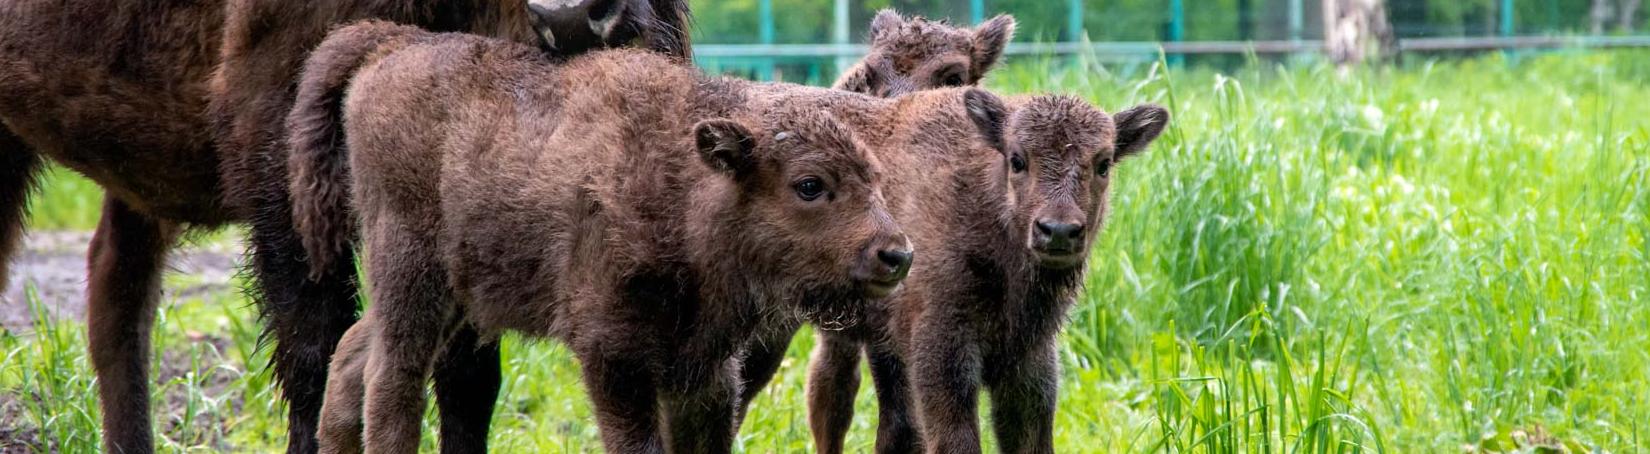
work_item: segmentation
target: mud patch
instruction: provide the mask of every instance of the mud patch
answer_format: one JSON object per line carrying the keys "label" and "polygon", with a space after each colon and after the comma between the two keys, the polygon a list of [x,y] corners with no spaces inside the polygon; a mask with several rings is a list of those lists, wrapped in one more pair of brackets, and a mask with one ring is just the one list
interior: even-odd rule
{"label": "mud patch", "polygon": [[[28,232],[21,253],[12,258],[11,275],[6,277],[5,294],[0,296],[0,328],[13,332],[24,332],[33,326],[35,308],[30,302],[37,302],[40,310],[51,319],[83,319],[85,311],[87,249],[92,237],[91,232]],[[162,304],[170,304],[177,299],[203,296],[231,290],[230,281],[240,264],[241,251],[239,235],[219,235],[210,241],[191,241],[174,250],[168,261],[169,272],[164,279]]]}

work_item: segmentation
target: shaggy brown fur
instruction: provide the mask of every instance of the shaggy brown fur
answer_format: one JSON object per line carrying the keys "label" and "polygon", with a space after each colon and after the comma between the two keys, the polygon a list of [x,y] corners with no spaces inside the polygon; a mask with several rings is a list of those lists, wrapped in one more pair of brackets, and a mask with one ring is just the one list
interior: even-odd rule
{"label": "shaggy brown fur", "polygon": [[[286,192],[284,122],[303,57],[335,25],[369,16],[535,42],[524,2],[485,0],[354,0],[319,2],[272,0],[214,0],[150,2],[95,0],[17,0],[0,2],[0,264],[15,250],[28,190],[47,157],[96,181],[109,195],[92,256],[120,257],[89,268],[91,351],[102,397],[105,451],[145,452],[152,449],[147,399],[148,336],[158,289],[153,284],[172,240],[180,231],[248,220],[252,225],[252,264],[258,300],[275,343],[274,366],[290,404],[289,450],[310,453],[327,360],[336,339],[355,317],[353,269],[343,263],[311,282],[292,226]],[[607,27],[613,32],[638,30],[650,47],[686,56],[686,4],[680,0],[653,0],[653,26]],[[465,386],[465,395],[443,401],[486,403],[457,409],[466,415],[491,410],[489,387]],[[448,369],[479,371],[437,379],[440,384],[496,374],[497,366],[475,368],[461,362]],[[611,1],[589,0],[569,11],[642,11],[642,7],[613,8]],[[639,13],[604,24],[644,24]],[[577,52],[577,46],[562,46],[558,52]]]}
{"label": "shaggy brown fur", "polygon": [[[344,374],[335,375],[327,407],[326,441],[351,448],[352,411],[365,411],[365,446],[397,452],[415,448],[430,359],[457,326],[470,325],[492,334],[504,329],[565,340],[580,359],[607,450],[618,452],[725,452],[731,448],[737,387],[730,358],[761,318],[798,313],[813,321],[857,318],[865,299],[887,295],[904,276],[912,255],[907,242],[887,214],[882,166],[827,109],[839,105],[838,116],[876,108],[887,101],[827,90],[706,78],[647,52],[610,51],[553,66],[517,46],[465,35],[436,35],[401,26],[370,22],[340,30],[316,53],[305,71],[332,75],[335,65],[362,65],[348,85],[344,111],[355,207],[361,216],[374,301],[369,348],[346,347],[370,359],[335,357],[336,364],[364,369],[364,400],[341,396],[358,387]],[[344,157],[341,149],[298,152],[294,175],[329,176],[303,169]],[[295,110],[290,118],[295,144],[322,143],[309,140],[308,114]],[[307,78],[302,94],[337,91],[322,78]],[[326,181],[296,181],[295,187],[316,188]],[[375,50],[359,44],[370,41],[385,43]]]}
{"label": "shaggy brown fur", "polygon": [[[841,452],[858,384],[857,362],[862,350],[869,359],[879,399],[877,452],[914,452],[926,446],[929,452],[978,452],[974,396],[982,385],[993,391],[997,434],[1005,452],[1043,452],[1051,448],[1053,397],[1059,381],[1053,348],[1061,319],[1076,295],[1090,244],[1105,215],[1110,168],[1117,161],[1142,151],[1166,125],[1168,113],[1158,106],[1140,106],[1111,117],[1072,97],[1046,96],[1016,99],[1005,113],[971,117],[1005,119],[981,124],[984,129],[1002,129],[1004,140],[990,145],[1004,152],[986,168],[950,175],[937,171],[916,173],[917,183],[890,178],[890,184],[957,189],[923,198],[927,211],[893,211],[924,256],[885,314],[874,311],[865,324],[846,330],[822,330],[813,356],[808,389],[809,414],[818,452]],[[776,331],[757,338],[741,372],[747,383],[762,384],[751,377],[779,357],[796,325],[776,324]],[[920,131],[943,130],[967,119],[932,119],[906,124],[909,143],[877,148],[918,155],[940,154],[956,145],[944,142],[919,142],[929,137]],[[879,154],[891,175],[900,175],[901,161]],[[975,110],[992,112],[991,102],[973,104]],[[748,404],[755,390],[747,389],[742,402]],[[780,348],[758,344],[776,338]]]}
{"label": "shaggy brown fur", "polygon": [[921,17],[905,18],[895,11],[884,9],[875,16],[870,27],[870,50],[862,60],[842,74],[833,86],[840,89],[888,97],[924,89],[973,85],[980,82],[999,60],[1015,29],[1015,20],[1010,15],[999,15],[972,29],[956,27],[944,22],[930,21]]}

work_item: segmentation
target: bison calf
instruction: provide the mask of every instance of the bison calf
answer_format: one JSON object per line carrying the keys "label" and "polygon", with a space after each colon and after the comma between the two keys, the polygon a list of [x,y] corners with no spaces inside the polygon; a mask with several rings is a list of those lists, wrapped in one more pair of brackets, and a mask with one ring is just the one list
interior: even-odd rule
{"label": "bison calf", "polygon": [[[373,300],[363,338],[339,350],[367,356],[365,363],[335,357],[335,365],[365,371],[360,383],[337,370],[323,411],[347,433],[350,411],[364,411],[366,447],[400,453],[416,449],[431,360],[463,325],[491,335],[506,329],[565,341],[580,360],[606,449],[611,452],[726,452],[731,448],[736,383],[730,359],[765,312],[799,312],[816,319],[859,313],[867,300],[887,296],[900,284],[912,260],[912,249],[885,207],[881,165],[832,114],[788,100],[842,97],[825,90],[707,78],[656,53],[608,50],[552,66],[532,48],[467,35],[435,34],[404,26],[368,22],[336,31],[310,58],[290,122],[296,215],[318,226],[351,208],[327,204],[350,200],[361,225]],[[345,148],[330,142],[335,115],[343,115]],[[354,197],[309,201],[347,183]],[[347,450],[348,433],[335,438],[328,427],[325,444]],[[306,236],[335,235],[349,228],[303,230]],[[342,96],[335,114],[327,100]],[[339,73],[355,73],[345,87]]]}
{"label": "bison calf", "polygon": [[[930,21],[920,17],[906,18],[891,10],[882,10],[874,18],[870,28],[868,55],[838,78],[833,88],[885,97],[893,97],[917,91],[976,84],[997,64],[1015,29],[1015,20],[1009,15],[997,16],[972,29],[957,27],[941,21]],[[832,330],[820,330],[812,360],[817,370],[838,372],[832,376],[814,375],[814,381],[827,380],[831,383],[809,387],[809,418],[818,449],[823,452],[837,452],[853,415],[852,396],[858,387],[859,377],[856,367],[861,351],[861,341]],[[791,339],[799,326],[795,321],[780,321],[760,331],[742,354],[741,369],[742,386],[740,416],[741,421],[750,404],[777,372]],[[909,443],[890,440],[914,440],[915,436],[908,421],[894,416],[903,413],[884,411],[879,423],[882,443],[901,447]],[[930,171],[924,178],[935,177]],[[940,121],[934,117],[923,121]],[[930,184],[947,184],[941,180]],[[907,144],[898,149],[912,148]]]}
{"label": "bison calf", "polygon": [[[1000,15],[971,30],[918,17],[906,18],[886,8],[877,14],[871,26],[868,55],[838,78],[832,88],[884,97],[892,97],[915,91],[976,84],[994,67],[1013,34],[1015,22],[1012,16]],[[799,326],[781,321],[777,326],[762,330],[742,355],[741,377],[742,385],[740,420],[754,399],[777,372],[789,344]],[[855,343],[853,351],[844,350],[845,361],[857,361],[858,349]],[[815,421],[814,426],[831,423]]]}
{"label": "bison calf", "polygon": [[944,22],[930,21],[921,17],[905,18],[893,10],[883,9],[873,19],[869,33],[869,51],[864,58],[844,72],[834,84],[834,88],[885,97],[892,97],[914,91],[943,87],[954,87],[978,84],[999,60],[1015,29],[1015,19],[1008,15],[999,15],[972,29],[956,27]]}

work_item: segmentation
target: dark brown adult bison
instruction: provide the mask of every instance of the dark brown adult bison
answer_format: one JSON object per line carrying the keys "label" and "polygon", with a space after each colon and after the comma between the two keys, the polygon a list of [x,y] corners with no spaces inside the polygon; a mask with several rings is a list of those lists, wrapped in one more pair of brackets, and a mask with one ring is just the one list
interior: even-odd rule
{"label": "dark brown adult bison", "polygon": [[[688,53],[686,0],[558,0],[533,17],[524,1],[460,0],[346,0],[318,2],[271,0],[179,0],[128,2],[105,0],[15,0],[0,2],[0,256],[0,273],[19,240],[26,196],[48,158],[96,181],[108,195],[90,253],[88,319],[92,363],[97,374],[107,452],[143,452],[153,450],[148,403],[150,336],[164,256],[183,232],[242,222],[250,224],[252,288],[274,345],[274,368],[289,404],[289,451],[310,453],[329,357],[339,336],[356,319],[354,269],[344,260],[312,279],[293,228],[287,193],[285,118],[304,56],[336,25],[372,17],[414,24],[437,30],[466,31],[548,46],[559,55],[639,39],[652,48],[683,57]],[[474,361],[440,368],[436,389],[443,413],[471,415],[451,421],[486,421],[497,386],[454,386],[453,382],[497,383],[496,351],[482,346]],[[454,449],[483,449],[485,442],[469,426],[448,424],[443,418],[443,446]],[[540,34],[531,27],[535,22],[552,28]]]}
{"label": "dark brown adult bison", "polygon": [[[416,451],[424,406],[423,389],[435,357],[461,325],[492,333],[508,330],[564,340],[579,359],[608,452],[730,452],[737,392],[733,355],[767,312],[797,313],[808,319],[854,317],[868,301],[894,292],[912,262],[910,245],[887,211],[883,166],[824,105],[870,108],[883,100],[817,88],[710,78],[649,51],[617,50],[589,54],[556,66],[522,45],[465,34],[437,34],[402,25],[370,22],[339,29],[310,57],[290,122],[296,207],[358,214],[373,288],[364,350],[353,335],[344,353],[369,356],[365,363],[341,357],[336,364],[363,369],[364,380],[339,370],[326,403],[327,420],[344,423],[324,430],[327,447],[354,448],[353,432],[362,428],[367,451]],[[351,180],[353,210],[304,199],[333,191],[342,177]],[[310,137],[333,133],[310,124],[345,124],[343,145]],[[343,94],[341,120],[327,117],[326,104],[311,101]],[[340,232],[335,229],[300,229],[305,236]],[[298,217],[327,219],[301,210]]]}

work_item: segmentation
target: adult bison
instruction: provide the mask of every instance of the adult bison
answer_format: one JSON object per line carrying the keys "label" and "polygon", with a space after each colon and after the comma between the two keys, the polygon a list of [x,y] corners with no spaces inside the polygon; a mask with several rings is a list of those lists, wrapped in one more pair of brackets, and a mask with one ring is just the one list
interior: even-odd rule
{"label": "adult bison", "polygon": [[[685,58],[688,54],[686,0],[558,0],[533,9],[522,0],[344,0],[321,2],[270,0],[172,0],[137,2],[106,0],[13,0],[0,3],[0,260],[0,276],[20,239],[27,196],[48,158],[97,182],[108,194],[89,255],[88,325],[92,364],[98,376],[106,452],[145,452],[153,450],[148,400],[150,338],[164,257],[182,233],[242,222],[250,225],[252,289],[274,343],[273,362],[289,406],[289,452],[311,452],[330,352],[356,316],[354,268],[344,260],[312,277],[293,227],[287,192],[285,122],[303,59],[336,25],[372,18],[415,24],[433,30],[470,32],[540,44],[553,53],[566,55],[638,39],[649,47]],[[464,414],[442,427],[444,449],[485,449],[485,440],[470,425],[485,424],[496,392],[497,350],[484,346],[464,364],[443,364],[436,376],[438,404],[444,414]],[[449,386],[469,376],[493,386]]]}

